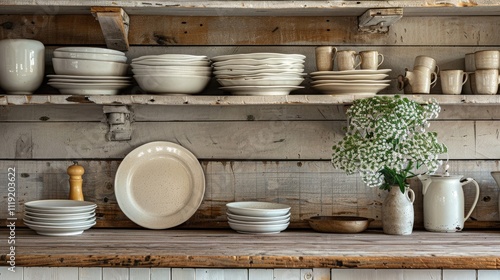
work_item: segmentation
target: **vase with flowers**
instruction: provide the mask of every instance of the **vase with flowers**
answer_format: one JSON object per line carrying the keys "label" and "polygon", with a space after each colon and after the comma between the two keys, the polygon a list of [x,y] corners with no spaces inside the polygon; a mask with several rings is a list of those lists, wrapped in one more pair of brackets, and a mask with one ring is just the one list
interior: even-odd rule
{"label": "vase with flowers", "polygon": [[441,108],[435,100],[423,104],[397,95],[392,96],[377,96],[355,100],[352,105],[346,112],[348,124],[344,138],[333,146],[332,163],[334,168],[343,170],[348,174],[358,173],[364,183],[370,187],[378,187],[389,192],[382,208],[382,220],[384,232],[390,234],[411,234],[413,227],[413,204],[414,196],[406,180],[413,177],[424,168],[430,173],[435,172],[441,164],[440,155],[447,153],[446,145],[438,141],[436,132],[427,131],[430,119],[437,118]]}

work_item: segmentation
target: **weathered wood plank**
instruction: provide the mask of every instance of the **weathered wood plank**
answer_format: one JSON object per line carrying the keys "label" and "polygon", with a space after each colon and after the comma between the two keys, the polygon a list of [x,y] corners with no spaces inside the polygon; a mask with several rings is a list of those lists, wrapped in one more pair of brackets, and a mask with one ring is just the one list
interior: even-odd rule
{"label": "weathered wood plank", "polygon": [[[341,171],[334,170],[328,161],[302,161],[256,162],[241,161],[231,162],[203,161],[202,165],[206,178],[206,187],[204,199],[199,209],[181,228],[223,228],[228,226],[226,222],[226,203],[234,201],[248,200],[271,201],[289,204],[292,208],[291,228],[310,228],[304,219],[317,215],[356,215],[374,218],[373,228],[381,227],[381,205],[385,197],[386,193],[377,189],[367,188],[356,175],[348,176]],[[21,221],[25,202],[40,199],[68,198],[69,188],[67,167],[73,163],[69,161],[0,161],[0,182],[7,181],[7,167],[16,167],[17,176],[17,192],[16,217]],[[114,196],[114,178],[120,161],[79,161],[86,171],[83,177],[84,182],[83,186],[84,198],[97,204],[97,227],[138,227],[121,212]],[[475,178],[481,189],[479,202],[465,228],[496,228],[500,226],[498,208],[498,197],[499,189],[489,172],[500,169],[498,161],[451,161],[450,173]],[[415,209],[415,228],[423,228],[423,216],[421,184],[416,180],[411,180],[411,187],[416,192]],[[473,188],[464,186],[466,209],[469,209],[475,194]],[[0,199],[5,205],[7,198],[7,190],[3,188],[0,192]],[[0,219],[5,220],[8,216],[4,208],[0,213]]]}

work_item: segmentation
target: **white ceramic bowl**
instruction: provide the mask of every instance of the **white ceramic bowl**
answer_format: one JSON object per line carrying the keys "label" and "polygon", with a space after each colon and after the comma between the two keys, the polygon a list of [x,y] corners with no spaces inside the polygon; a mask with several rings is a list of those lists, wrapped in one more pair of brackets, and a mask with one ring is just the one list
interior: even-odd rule
{"label": "white ceramic bowl", "polygon": [[124,63],[104,61],[84,60],[76,59],[56,58],[52,58],[55,73],[59,75],[72,75],[95,76],[122,76],[126,74],[128,66],[128,64]]}
{"label": "white ceramic bowl", "polygon": [[282,216],[288,214],[291,208],[289,205],[268,202],[248,201],[242,201],[240,202],[235,202],[227,203],[226,205],[229,211],[234,214],[239,215],[249,216],[268,217]]}
{"label": "white ceramic bowl", "polygon": [[0,86],[9,94],[31,94],[41,85],[44,76],[45,62],[44,45],[40,42],[35,40],[21,39],[6,39],[0,41]]}
{"label": "white ceramic bowl", "polygon": [[170,75],[166,76],[156,75],[133,75],[139,85],[141,89],[151,93],[168,94],[193,94],[200,93],[207,86],[210,81],[211,77],[207,76],[185,75]]}
{"label": "white ceramic bowl", "polygon": [[125,56],[125,53],[120,51],[105,48],[89,47],[63,47],[55,49],[55,51],[64,52],[71,52],[88,53],[105,54],[109,54]]}
{"label": "white ceramic bowl", "polygon": [[143,61],[132,62],[131,64],[132,68],[135,68],[147,66],[200,66],[210,66],[210,62],[209,61],[197,60],[192,61],[178,60],[145,60]]}
{"label": "white ceramic bowl", "polygon": [[65,58],[78,59],[89,60],[108,61],[124,63],[128,60],[126,56],[110,54],[85,53],[76,52],[72,52],[54,51],[53,56],[57,58]]}
{"label": "white ceramic bowl", "polygon": [[158,55],[146,55],[132,59],[133,62],[139,61],[143,61],[152,59],[177,60],[203,60],[207,61],[209,57],[202,55],[197,55],[177,54],[162,54]]}
{"label": "white ceramic bowl", "polygon": [[136,75],[159,75],[163,76],[174,75],[188,75],[207,76],[211,76],[212,72],[211,70],[165,70],[145,69],[132,69],[132,72]]}

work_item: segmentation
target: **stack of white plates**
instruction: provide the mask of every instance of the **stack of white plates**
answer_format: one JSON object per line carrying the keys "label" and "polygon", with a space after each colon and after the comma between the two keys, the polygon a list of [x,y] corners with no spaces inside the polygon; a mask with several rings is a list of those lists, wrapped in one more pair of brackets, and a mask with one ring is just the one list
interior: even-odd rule
{"label": "stack of white plates", "polygon": [[280,204],[267,202],[246,201],[244,202],[233,202],[226,204],[227,208],[227,215],[229,226],[238,232],[242,233],[265,234],[278,233],[284,230],[288,227],[290,220],[290,206],[284,204]]}
{"label": "stack of white plates", "polygon": [[163,94],[196,94],[201,92],[207,85],[211,78],[212,72],[211,63],[208,57],[199,55],[171,54],[164,54],[160,55],[148,55],[139,57],[133,59],[131,64],[135,79],[143,90],[150,93]]}
{"label": "stack of white plates", "polygon": [[122,89],[130,86],[130,77],[125,77],[128,67],[127,58],[123,52],[104,48],[80,47],[63,47],[55,50],[53,54],[54,56],[52,60],[54,69],[56,75],[48,75],[49,79],[48,84],[59,90],[62,94],[89,95],[112,95],[117,94]]}
{"label": "stack of white plates", "polygon": [[64,236],[77,235],[90,228],[96,224],[95,213],[96,204],[91,202],[70,200],[38,200],[25,203],[25,214],[23,220],[25,225],[34,230],[40,235],[57,236]]}
{"label": "stack of white plates", "polygon": [[222,85],[221,89],[236,95],[288,95],[291,91],[302,88],[300,85],[304,79],[304,66],[305,56],[300,54],[262,53],[248,53],[246,54],[237,54],[217,56],[212,58],[214,69],[214,73],[218,82]]}
{"label": "stack of white plates", "polygon": [[312,79],[311,86],[313,88],[324,94],[335,95],[348,95],[373,96],[390,85],[390,80],[386,80],[391,69],[367,70],[362,69],[360,70],[332,71],[320,71],[309,73]]}

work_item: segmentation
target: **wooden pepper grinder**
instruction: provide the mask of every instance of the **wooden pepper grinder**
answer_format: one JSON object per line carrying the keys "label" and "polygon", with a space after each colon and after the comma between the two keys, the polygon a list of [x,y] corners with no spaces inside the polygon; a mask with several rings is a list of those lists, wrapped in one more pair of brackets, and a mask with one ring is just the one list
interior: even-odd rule
{"label": "wooden pepper grinder", "polygon": [[83,181],[82,176],[84,173],[84,168],[81,166],[76,162],[74,162],[74,164],[68,167],[67,172],[67,173],[70,177],[69,181],[70,185],[69,199],[72,200],[76,200],[83,201],[84,199],[83,195],[82,186]]}

